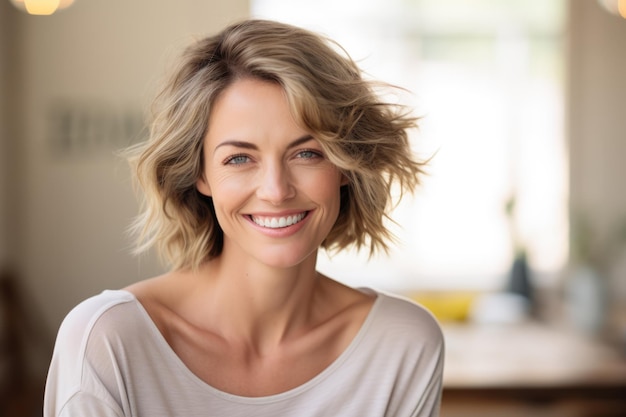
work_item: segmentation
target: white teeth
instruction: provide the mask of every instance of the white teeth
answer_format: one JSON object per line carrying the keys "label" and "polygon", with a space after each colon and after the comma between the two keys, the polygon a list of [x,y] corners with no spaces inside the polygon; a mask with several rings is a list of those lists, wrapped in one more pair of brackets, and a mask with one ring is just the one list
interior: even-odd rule
{"label": "white teeth", "polygon": [[252,220],[258,225],[268,228],[283,228],[295,224],[299,222],[304,218],[306,213],[301,213],[296,215],[283,217],[258,217],[252,216]]}

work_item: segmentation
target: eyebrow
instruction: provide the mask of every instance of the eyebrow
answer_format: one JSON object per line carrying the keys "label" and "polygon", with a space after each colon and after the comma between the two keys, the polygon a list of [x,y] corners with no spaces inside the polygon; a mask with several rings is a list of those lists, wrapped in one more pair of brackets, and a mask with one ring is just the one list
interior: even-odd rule
{"label": "eyebrow", "polygon": [[[215,150],[223,146],[230,146],[247,149],[258,150],[257,145],[249,142],[244,141],[232,140],[227,140],[217,145],[214,149]],[[307,134],[307,135],[301,137],[293,141],[288,145],[288,149],[298,146],[315,138],[311,135]]]}

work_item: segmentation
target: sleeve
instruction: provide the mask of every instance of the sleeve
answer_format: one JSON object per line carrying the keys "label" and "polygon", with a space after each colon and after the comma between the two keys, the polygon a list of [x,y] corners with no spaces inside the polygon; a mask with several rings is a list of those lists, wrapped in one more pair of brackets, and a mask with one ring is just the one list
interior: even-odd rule
{"label": "sleeve", "polygon": [[433,372],[426,388],[415,409],[411,415],[411,417],[437,417],[439,416],[443,384],[443,361],[444,363],[443,342],[437,358],[436,366]]}
{"label": "sleeve", "polygon": [[380,337],[387,340],[385,352],[394,359],[388,358],[387,363],[395,374],[393,391],[387,415],[394,417],[438,417],[440,410],[440,404],[442,395],[445,346],[443,333],[437,321],[427,310],[411,301],[403,299],[396,299],[388,306],[384,319],[385,323],[384,332]]}
{"label": "sleeve", "polygon": [[53,354],[47,377],[44,396],[43,417],[123,417],[124,413],[119,405],[110,394],[105,385],[92,370],[86,356],[87,344],[91,337],[94,324],[107,309],[112,305],[111,301],[98,296],[87,300],[75,307],[65,318],[58,332]]}
{"label": "sleeve", "polygon": [[92,417],[124,417],[118,407],[112,406],[111,403],[97,397],[91,394],[83,392],[78,392],[70,398],[55,415],[55,417],[83,417],[87,416]]}

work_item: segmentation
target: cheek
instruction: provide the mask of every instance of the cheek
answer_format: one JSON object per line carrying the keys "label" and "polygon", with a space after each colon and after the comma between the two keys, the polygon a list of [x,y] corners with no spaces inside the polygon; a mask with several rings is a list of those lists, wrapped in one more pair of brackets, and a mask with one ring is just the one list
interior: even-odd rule
{"label": "cheek", "polygon": [[213,204],[218,222],[223,229],[227,227],[227,220],[231,215],[245,200],[247,194],[246,181],[239,181],[235,178],[231,177],[214,177],[207,179],[210,185]]}
{"label": "cheek", "polygon": [[248,187],[250,186],[251,182],[249,176],[238,173],[214,172],[208,177],[208,182],[215,198],[216,195],[220,196],[224,195],[232,198],[233,193],[240,194]]}
{"label": "cheek", "polygon": [[307,188],[312,191],[317,198],[339,205],[341,181],[341,176],[336,169],[327,169],[327,170],[317,173],[317,175],[310,175],[307,180],[308,181]]}

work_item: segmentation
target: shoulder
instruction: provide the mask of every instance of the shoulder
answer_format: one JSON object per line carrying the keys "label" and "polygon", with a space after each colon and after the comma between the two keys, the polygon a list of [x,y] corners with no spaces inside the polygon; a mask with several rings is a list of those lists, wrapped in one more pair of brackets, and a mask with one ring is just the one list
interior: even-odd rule
{"label": "shoulder", "polygon": [[59,329],[59,336],[56,338],[60,341],[69,339],[74,341],[76,336],[87,336],[100,319],[108,314],[118,306],[133,304],[136,300],[132,294],[126,291],[116,291],[108,290],[89,298],[80,303],[70,311],[63,321]]}
{"label": "shoulder", "polygon": [[377,309],[376,314],[383,317],[387,320],[391,320],[391,324],[395,323],[400,326],[408,326],[436,333],[441,333],[440,326],[432,314],[422,306],[407,298],[398,295],[382,292],[377,293],[378,298],[376,307]]}
{"label": "shoulder", "polygon": [[409,299],[394,295],[379,292],[373,311],[364,355],[375,378],[381,382],[380,389],[391,393],[386,400],[386,405],[390,415],[436,415],[441,392],[445,351],[443,333],[437,321],[425,308]]}
{"label": "shoulder", "polygon": [[[88,342],[102,330],[105,333],[117,326],[107,324],[106,321],[117,323],[127,322],[129,308],[133,308],[136,300],[133,295],[125,291],[113,291],[107,290],[80,303],[69,312],[63,321],[59,329],[55,345],[55,356],[73,359],[65,363],[78,363],[77,359],[84,357]],[[104,327],[100,324],[104,322]]]}
{"label": "shoulder", "polygon": [[382,292],[378,292],[378,297],[372,312],[372,325],[374,333],[387,338],[392,338],[397,342],[403,341],[410,344],[419,344],[435,352],[439,353],[443,350],[444,340],[440,325],[430,312],[423,307],[409,299],[400,296]]}

